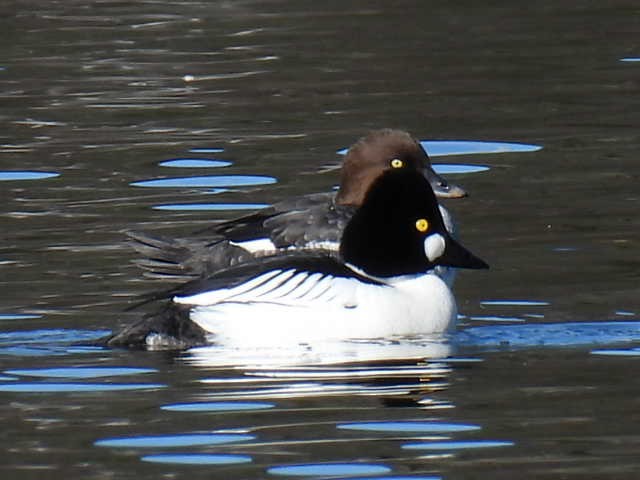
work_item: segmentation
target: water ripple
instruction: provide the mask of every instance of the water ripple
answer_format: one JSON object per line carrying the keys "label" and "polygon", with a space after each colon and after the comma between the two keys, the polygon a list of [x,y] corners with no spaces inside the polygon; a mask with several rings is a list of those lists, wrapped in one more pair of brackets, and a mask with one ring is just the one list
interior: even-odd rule
{"label": "water ripple", "polygon": [[154,205],[152,208],[156,210],[179,211],[219,211],[242,210],[255,210],[265,208],[269,206],[269,204],[247,203],[248,204],[234,203],[193,203],[191,204],[168,204]]}
{"label": "water ripple", "polygon": [[600,345],[621,342],[635,342],[640,341],[640,321],[622,321],[616,322],[604,321],[602,322],[571,322],[550,324],[498,325],[471,327],[456,333],[455,340],[458,345],[491,350],[509,348],[527,348],[545,346],[563,347],[574,346]]}

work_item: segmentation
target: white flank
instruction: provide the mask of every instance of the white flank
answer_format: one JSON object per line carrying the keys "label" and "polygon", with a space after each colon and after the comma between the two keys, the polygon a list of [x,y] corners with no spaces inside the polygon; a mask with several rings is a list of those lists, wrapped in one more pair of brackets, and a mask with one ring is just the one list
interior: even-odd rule
{"label": "white flank", "polygon": [[[444,282],[437,275],[404,276],[389,280],[388,285],[371,285],[354,279],[304,272],[294,273],[290,270],[271,275],[265,274],[249,281],[254,287],[247,290],[247,285],[175,299],[181,303],[194,305],[190,314],[192,320],[211,334],[211,341],[240,346],[270,346],[305,343],[330,339],[360,339],[383,338],[443,332],[451,327],[457,315],[454,297]],[[206,303],[205,299],[214,299],[213,303]]]}

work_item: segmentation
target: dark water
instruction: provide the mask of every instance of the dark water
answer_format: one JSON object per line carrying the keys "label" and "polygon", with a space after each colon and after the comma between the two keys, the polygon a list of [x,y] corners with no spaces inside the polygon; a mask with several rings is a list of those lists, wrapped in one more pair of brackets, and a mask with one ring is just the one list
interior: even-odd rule
{"label": "dark water", "polygon": [[[3,458],[0,469],[7,478],[295,478],[302,476],[378,478],[632,478],[640,469],[640,322],[638,219],[638,155],[640,112],[640,30],[635,2],[444,3],[440,2],[327,2],[40,2],[21,0],[0,5],[0,286],[0,385]],[[164,286],[142,277],[122,236],[129,229],[185,236],[207,224],[302,192],[324,191],[336,183],[337,152],[371,128],[400,127],[427,141],[468,141],[472,144],[427,143],[434,160],[453,179],[472,193],[469,199],[446,203],[458,218],[463,242],[492,264],[491,271],[459,274],[455,289],[462,315],[458,334],[439,342],[337,345],[328,355],[295,351],[298,365],[282,365],[292,352],[251,355],[212,348],[180,354],[116,351],[76,346],[138,316],[123,310],[141,293]],[[491,153],[478,141],[511,142],[544,148]],[[167,178],[170,186],[146,183]]]}

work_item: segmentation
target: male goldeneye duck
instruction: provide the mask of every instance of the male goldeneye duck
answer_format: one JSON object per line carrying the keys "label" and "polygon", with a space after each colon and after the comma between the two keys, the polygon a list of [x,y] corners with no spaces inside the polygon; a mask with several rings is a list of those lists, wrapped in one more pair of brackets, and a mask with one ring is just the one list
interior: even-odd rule
{"label": "male goldeneye duck", "polygon": [[[374,181],[383,173],[390,170],[407,170],[421,172],[429,182],[437,196],[444,198],[457,198],[465,196],[466,192],[459,187],[448,183],[433,170],[429,157],[418,141],[404,131],[385,129],[371,132],[349,148],[342,166],[338,192],[318,193],[280,202],[252,214],[218,224],[203,231],[211,237],[206,241],[198,240],[175,240],[130,232],[129,236],[134,240],[134,248],[146,258],[135,263],[157,277],[189,278],[206,276],[217,271],[246,261],[255,255],[271,254],[274,250],[321,249],[337,251],[342,231]],[[448,232],[454,231],[453,222],[448,212],[440,206]]]}
{"label": "male goldeneye duck", "polygon": [[107,343],[113,345],[143,343],[149,346],[188,346],[196,344],[217,343],[240,348],[309,343],[326,340],[387,338],[443,332],[451,328],[457,316],[456,302],[450,288],[433,271],[436,266],[467,268],[488,268],[487,264],[464,248],[447,232],[432,189],[422,174],[410,169],[393,169],[384,172],[376,179],[357,210],[347,224],[342,235],[338,257],[323,251],[289,252],[258,258],[185,285],[171,292],[171,299],[162,311],[112,337]]}

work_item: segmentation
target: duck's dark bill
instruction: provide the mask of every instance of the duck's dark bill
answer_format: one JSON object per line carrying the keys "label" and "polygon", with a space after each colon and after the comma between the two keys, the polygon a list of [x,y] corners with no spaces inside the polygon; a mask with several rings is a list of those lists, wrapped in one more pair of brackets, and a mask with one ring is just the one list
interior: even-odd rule
{"label": "duck's dark bill", "polygon": [[473,254],[453,239],[450,239],[442,256],[438,259],[437,263],[444,266],[473,269],[488,269],[489,265],[481,259]]}
{"label": "duck's dark bill", "polygon": [[425,177],[429,182],[436,196],[443,198],[460,198],[465,197],[468,195],[466,191],[457,185],[450,183],[435,172],[431,166],[427,166],[424,170],[423,173]]}

